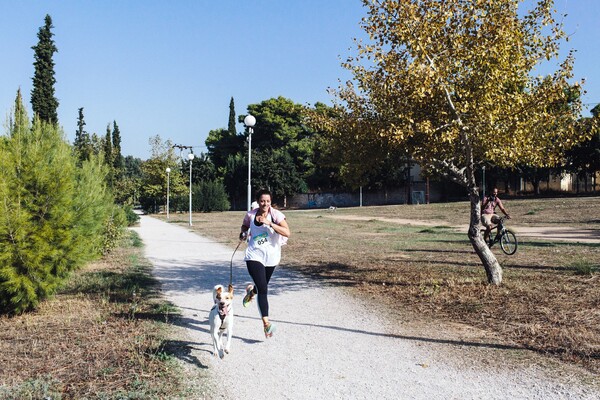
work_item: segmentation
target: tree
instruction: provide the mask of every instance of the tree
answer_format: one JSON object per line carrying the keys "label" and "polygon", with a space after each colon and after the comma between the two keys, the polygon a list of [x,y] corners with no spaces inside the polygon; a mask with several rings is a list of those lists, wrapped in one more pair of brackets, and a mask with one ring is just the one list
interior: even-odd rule
{"label": "tree", "polygon": [[14,114],[10,119],[8,139],[0,143],[0,267],[0,312],[19,313],[35,307],[40,301],[53,293],[67,277],[70,272],[98,254],[102,244],[104,225],[112,206],[112,200],[104,182],[105,168],[95,159],[85,162],[78,168],[77,160],[57,124],[46,122],[37,117],[31,126],[18,91]]}
{"label": "tree", "polygon": [[55,96],[55,92],[54,85],[56,81],[55,76],[53,56],[58,50],[54,43],[52,29],[53,28],[51,16],[46,14],[45,21],[45,25],[39,29],[38,36],[38,45],[31,47],[34,51],[34,66],[35,70],[33,79],[33,88],[31,94],[31,102],[34,116],[38,116],[41,120],[52,123],[58,123],[58,118],[57,111],[59,103]]}
{"label": "tree", "polygon": [[139,203],[139,198],[142,182],[142,174],[141,167],[142,161],[140,158],[136,158],[132,156],[127,156],[123,158],[124,164],[121,178],[114,183],[114,187],[115,203],[133,206]]}
{"label": "tree", "polygon": [[171,168],[169,189],[171,195],[175,196],[185,192],[186,188],[186,174],[181,169],[181,165],[170,140],[163,141],[159,135],[149,138],[149,143],[151,147],[151,158],[142,162],[140,168],[142,172],[142,179],[140,193],[140,203],[145,210],[157,211],[159,205],[166,204],[167,186],[167,175],[166,168]]}
{"label": "tree", "polygon": [[[535,69],[549,60],[557,60],[559,47],[565,36],[561,24],[554,21],[553,0],[540,0],[532,10],[519,10],[520,0],[449,0],[442,2],[435,0],[362,0],[368,12],[361,25],[371,39],[367,42],[357,41],[357,54],[349,57],[343,65],[353,73],[355,79],[335,90],[337,118],[325,118],[315,114],[313,124],[329,132],[330,144],[339,155],[346,175],[362,176],[391,152],[409,151],[427,172],[438,173],[464,187],[470,201],[471,212],[468,236],[485,269],[489,282],[498,285],[502,282],[502,269],[480,234],[480,203],[475,173],[480,163],[487,161],[502,167],[511,167],[518,163],[542,167],[556,165],[567,149],[587,137],[575,127],[581,108],[579,97],[567,107],[563,107],[568,96],[574,59],[572,51],[557,67],[554,73],[541,77],[531,76]],[[573,88],[581,91],[577,83]]]}
{"label": "tree", "polygon": [[218,129],[210,131],[206,140],[205,143],[208,150],[208,155],[217,170],[223,171],[223,169],[226,165],[227,159],[230,155],[244,152],[244,136],[235,134],[236,135],[231,135],[230,131],[225,129]]}
{"label": "tree", "polygon": [[113,166],[115,173],[116,177],[120,177],[124,171],[124,159],[122,155],[121,148],[121,137],[119,128],[116,122],[117,121],[113,121],[112,142],[112,148]]}
{"label": "tree", "polygon": [[231,97],[229,108],[230,109],[229,116],[228,131],[231,137],[232,136],[236,136],[237,134],[236,130],[235,111],[234,99]]}
{"label": "tree", "polygon": [[77,156],[80,161],[80,163],[86,160],[89,160],[93,151],[92,146],[90,135],[86,132],[84,128],[86,124],[84,118],[83,112],[84,108],[82,107],[78,109],[78,117],[77,124],[78,128],[75,135],[75,139],[73,144],[75,152]]}
{"label": "tree", "polygon": [[[256,117],[257,122],[252,138],[252,145],[253,155],[257,161],[252,163],[252,173],[253,187],[263,186],[269,187],[275,196],[283,198],[284,202],[286,196],[304,192],[308,189],[306,181],[314,170],[315,166],[313,156],[316,141],[315,137],[316,131],[304,123],[306,108],[284,97],[280,97],[266,100],[258,104],[252,104],[248,106],[248,113]],[[243,114],[239,119],[243,121]]]}
{"label": "tree", "polygon": [[110,187],[112,188],[114,179],[113,166],[113,159],[112,138],[112,134],[110,124],[108,124],[106,129],[106,133],[103,142],[103,151],[104,161],[110,171],[107,177],[108,182]]}
{"label": "tree", "polygon": [[[589,139],[575,146],[566,153],[566,166],[568,170],[577,174],[578,179],[582,177],[587,180],[588,173],[595,177],[600,168],[600,131],[598,128],[598,120],[600,117],[597,112],[599,109],[595,108],[592,110],[593,118],[585,118],[581,120],[580,128],[590,135]],[[595,178],[593,182],[594,186],[593,190],[596,190],[596,183]],[[577,188],[579,192],[579,184]]]}
{"label": "tree", "polygon": [[247,208],[247,167],[248,169],[247,159],[244,155],[239,153],[229,155],[226,161],[226,165],[222,170],[222,177],[223,183],[231,201],[234,210],[243,209]]}

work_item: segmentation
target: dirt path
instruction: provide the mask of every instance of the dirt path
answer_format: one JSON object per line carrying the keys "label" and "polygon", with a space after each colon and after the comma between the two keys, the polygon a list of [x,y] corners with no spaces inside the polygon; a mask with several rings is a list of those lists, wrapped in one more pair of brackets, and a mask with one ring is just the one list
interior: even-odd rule
{"label": "dirt path", "polygon": [[236,289],[234,339],[231,353],[222,360],[212,357],[207,316],[212,305],[211,289],[216,284],[227,284],[229,280],[229,265],[233,249],[197,235],[187,229],[143,215],[137,231],[145,244],[145,255],[154,266],[154,273],[162,283],[165,296],[182,310],[181,324],[185,329],[186,337],[180,341],[188,353],[180,358],[214,383],[204,398],[242,399],[247,398],[291,399],[549,399],[594,399],[600,397],[600,391],[586,387],[578,382],[583,371],[556,365],[549,371],[529,352],[489,341],[473,340],[476,333],[438,327],[415,331],[412,325],[377,312],[365,301],[351,297],[340,288],[330,287],[280,267],[275,273],[270,292],[271,320],[279,326],[276,335],[267,341],[264,337],[258,311],[255,305],[245,308],[241,306],[243,288],[249,281],[240,250],[234,257],[233,283]]}
{"label": "dirt path", "polygon": [[[600,243],[600,229],[590,229],[576,228],[565,226],[521,226],[510,223],[508,226],[515,231],[519,238],[532,238],[540,240],[559,241],[590,243]],[[425,226],[448,226],[454,228],[458,231],[467,232],[469,225],[460,225],[452,224],[446,221],[432,221],[394,218],[378,218],[348,215],[336,215],[330,214],[325,217],[337,219],[366,221],[375,219],[385,222],[404,225]]]}

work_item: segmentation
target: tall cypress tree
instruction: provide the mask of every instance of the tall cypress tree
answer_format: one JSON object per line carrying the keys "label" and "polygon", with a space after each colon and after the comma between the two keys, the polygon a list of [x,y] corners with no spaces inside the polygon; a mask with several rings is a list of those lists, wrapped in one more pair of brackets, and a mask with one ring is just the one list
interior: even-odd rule
{"label": "tall cypress tree", "polygon": [[85,124],[83,111],[84,109],[83,107],[78,109],[78,115],[77,126],[78,128],[75,135],[75,139],[73,144],[76,155],[80,162],[90,159],[92,151],[92,146],[90,136],[84,129]]}
{"label": "tall cypress tree", "polygon": [[27,113],[23,104],[21,91],[19,87],[15,101],[14,112],[14,116],[10,120],[10,128],[11,126],[10,134],[11,136],[18,132],[29,129],[29,125],[28,125],[26,120],[28,119]]}
{"label": "tall cypress tree", "polygon": [[113,121],[112,144],[112,149],[113,165],[115,172],[116,177],[120,177],[123,172],[124,168],[124,161],[121,150],[121,137],[119,128],[116,122],[117,121]]}
{"label": "tall cypress tree", "polygon": [[110,124],[108,124],[107,127],[105,137],[103,142],[103,146],[104,160],[106,165],[110,167],[112,167],[113,160],[112,141],[112,134]]}
{"label": "tall cypress tree", "polygon": [[54,67],[53,54],[58,51],[52,38],[54,34],[51,31],[53,27],[50,15],[46,15],[45,20],[45,25],[39,29],[38,35],[38,45],[31,47],[34,51],[34,63],[35,71],[33,79],[33,88],[31,94],[31,101],[33,112],[43,121],[56,124],[58,121],[57,111],[59,103],[55,96],[54,85],[56,81]]}
{"label": "tall cypress tree", "polygon": [[229,108],[230,108],[229,117],[228,131],[231,136],[236,136],[237,133],[236,130],[235,111],[234,100],[232,96],[231,98]]}
{"label": "tall cypress tree", "polygon": [[112,140],[112,136],[110,122],[107,126],[106,133],[103,141],[102,142],[103,145],[104,163],[107,167],[109,171],[107,175],[107,183],[110,188],[114,187],[113,186],[113,177],[114,173],[113,166],[113,161]]}

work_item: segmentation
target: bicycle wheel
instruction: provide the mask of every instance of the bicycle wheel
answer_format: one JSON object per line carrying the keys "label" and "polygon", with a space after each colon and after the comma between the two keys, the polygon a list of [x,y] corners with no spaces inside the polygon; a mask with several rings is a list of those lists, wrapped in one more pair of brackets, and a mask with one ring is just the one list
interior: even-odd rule
{"label": "bicycle wheel", "polygon": [[513,255],[517,250],[518,244],[516,236],[513,231],[509,229],[505,229],[502,234],[500,241],[500,245],[503,252],[508,255]]}

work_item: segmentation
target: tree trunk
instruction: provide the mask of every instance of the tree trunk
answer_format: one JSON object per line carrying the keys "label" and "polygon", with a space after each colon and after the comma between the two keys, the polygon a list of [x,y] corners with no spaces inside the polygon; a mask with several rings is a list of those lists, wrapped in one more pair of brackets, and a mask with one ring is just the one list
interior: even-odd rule
{"label": "tree trunk", "polygon": [[469,195],[471,209],[468,236],[473,247],[476,253],[480,258],[484,267],[488,279],[488,283],[495,285],[500,285],[502,281],[502,269],[495,256],[485,242],[480,231],[480,205],[479,196],[476,189],[471,189]]}

